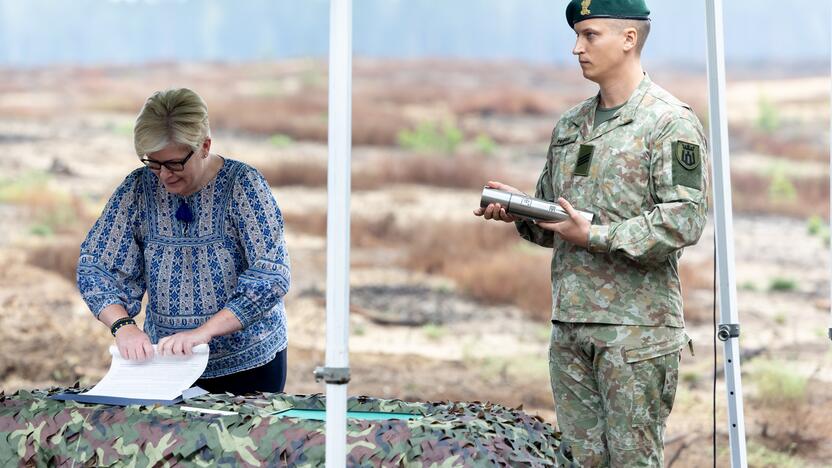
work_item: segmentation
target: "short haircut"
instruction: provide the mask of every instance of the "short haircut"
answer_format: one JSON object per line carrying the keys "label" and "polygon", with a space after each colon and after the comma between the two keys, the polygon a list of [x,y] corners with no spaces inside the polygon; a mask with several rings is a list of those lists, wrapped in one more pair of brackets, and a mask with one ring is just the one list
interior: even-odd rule
{"label": "short haircut", "polygon": [[639,56],[642,51],[650,32],[651,24],[650,20],[624,19],[614,19],[619,31],[622,31],[627,28],[634,28],[637,32],[637,36],[636,51]]}
{"label": "short haircut", "polygon": [[207,105],[198,94],[188,88],[178,88],[156,92],[147,99],[138,115],[134,128],[134,145],[136,153],[140,157],[163,149],[171,143],[181,144],[189,147],[194,150],[198,149],[210,134]]}

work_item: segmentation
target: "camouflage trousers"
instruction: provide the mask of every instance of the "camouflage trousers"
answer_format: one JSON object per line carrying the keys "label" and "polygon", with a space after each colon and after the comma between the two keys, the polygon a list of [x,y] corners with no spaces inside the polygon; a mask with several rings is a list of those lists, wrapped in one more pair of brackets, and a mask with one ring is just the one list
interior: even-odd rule
{"label": "camouflage trousers", "polygon": [[550,373],[558,425],[563,434],[563,447],[570,447],[576,462],[584,467],[663,467],[663,436],[666,420],[673,406],[677,386],[680,351],[690,341],[683,328],[567,323],[555,321],[553,327],[549,353]]}

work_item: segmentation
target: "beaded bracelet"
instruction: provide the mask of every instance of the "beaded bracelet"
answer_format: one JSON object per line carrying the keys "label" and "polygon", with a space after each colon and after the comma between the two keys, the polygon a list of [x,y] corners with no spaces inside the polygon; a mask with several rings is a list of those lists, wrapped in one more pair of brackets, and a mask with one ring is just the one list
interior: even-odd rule
{"label": "beaded bracelet", "polygon": [[118,319],[111,325],[110,329],[113,336],[115,336],[118,330],[124,326],[129,325],[136,325],[135,319],[128,317],[123,317]]}

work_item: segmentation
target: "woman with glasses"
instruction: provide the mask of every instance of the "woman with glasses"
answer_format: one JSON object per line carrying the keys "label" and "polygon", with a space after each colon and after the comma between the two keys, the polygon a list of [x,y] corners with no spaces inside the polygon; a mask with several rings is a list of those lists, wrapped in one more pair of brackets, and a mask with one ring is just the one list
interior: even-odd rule
{"label": "woman with glasses", "polygon": [[[193,346],[207,342],[211,348],[207,368],[197,384],[209,391],[241,394],[259,391],[282,392],[285,384],[287,336],[283,298],[290,285],[290,264],[284,241],[283,218],[266,180],[257,170],[241,162],[212,153],[207,106],[197,93],[185,88],[157,92],[148,98],[139,114],[134,127],[134,149],[145,166],[132,172],[118,187],[82,245],[77,276],[79,289],[94,316],[110,328],[122,357],[132,360],[147,360],[155,354],[190,354]],[[137,327],[134,318],[141,310],[142,296],[148,294],[143,331]]]}

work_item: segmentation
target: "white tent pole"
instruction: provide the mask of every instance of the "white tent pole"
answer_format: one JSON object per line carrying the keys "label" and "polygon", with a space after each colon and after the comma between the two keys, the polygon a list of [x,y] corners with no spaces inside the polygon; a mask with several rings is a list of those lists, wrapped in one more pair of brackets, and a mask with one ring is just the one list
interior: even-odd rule
{"label": "white tent pole", "polygon": [[[830,87],[830,164],[829,172],[830,182],[830,206],[829,221],[830,223],[828,235],[830,236],[830,240],[832,243],[832,84]],[[830,317],[828,329],[828,336],[832,341],[832,256],[830,256]],[[832,10],[830,10],[830,73],[832,76]]]}
{"label": "white tent pole", "polygon": [[732,206],[727,120],[725,100],[724,39],[723,31],[722,0],[706,0],[707,36],[707,68],[709,87],[709,120],[711,153],[713,157],[713,185],[717,267],[718,271],[720,320],[718,338],[724,342],[724,366],[728,400],[729,434],[731,449],[731,463],[733,468],[746,468],[747,464],[739,347],[739,326],[736,295]]}
{"label": "white tent pole", "polygon": [[330,6],[328,149],[327,257],[326,308],[327,313],[326,336],[326,367],[315,369],[316,379],[326,381],[326,392],[325,461],[327,467],[344,467],[346,463],[346,418],[347,384],[349,380],[348,340],[349,332],[350,198],[351,120],[352,23],[352,0],[331,0]]}

